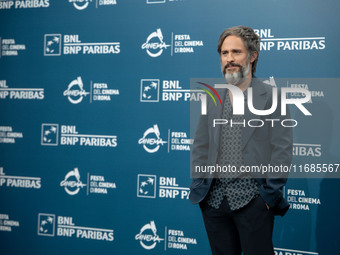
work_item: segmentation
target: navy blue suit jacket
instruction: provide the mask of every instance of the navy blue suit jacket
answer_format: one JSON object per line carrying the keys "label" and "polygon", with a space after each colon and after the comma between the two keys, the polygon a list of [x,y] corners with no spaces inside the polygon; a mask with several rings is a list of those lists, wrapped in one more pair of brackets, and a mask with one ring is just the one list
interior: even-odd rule
{"label": "navy blue suit jacket", "polygon": [[[245,165],[250,166],[270,165],[273,166],[290,166],[292,158],[292,129],[281,125],[281,120],[286,119],[290,119],[289,108],[286,116],[281,116],[281,102],[280,93],[278,93],[278,105],[275,112],[270,115],[264,116],[259,116],[251,113],[246,104],[244,116],[247,126],[242,127],[242,153]],[[217,125],[213,128],[213,119],[222,119],[222,107],[219,105],[215,106],[208,98],[207,111],[207,115],[201,115],[197,128],[192,151],[192,168],[191,168],[193,180],[190,189],[190,201],[194,204],[201,202],[207,195],[211,186],[213,179],[211,175],[194,173],[196,166],[216,166],[218,154],[221,125]],[[283,197],[283,188],[287,181],[288,173],[268,174],[254,177],[256,181],[260,184],[260,195],[273,211],[275,215],[279,215],[283,216],[289,208],[289,204]],[[250,85],[253,89],[253,104],[255,109],[259,110],[270,109],[272,105],[272,87],[264,83],[253,77]],[[247,123],[249,119],[262,119],[265,124],[261,127],[249,127]],[[223,100],[225,99],[227,89],[216,89]],[[279,119],[280,121],[275,121],[273,128],[271,121],[265,121],[265,119]],[[254,121],[251,125],[258,126]]]}

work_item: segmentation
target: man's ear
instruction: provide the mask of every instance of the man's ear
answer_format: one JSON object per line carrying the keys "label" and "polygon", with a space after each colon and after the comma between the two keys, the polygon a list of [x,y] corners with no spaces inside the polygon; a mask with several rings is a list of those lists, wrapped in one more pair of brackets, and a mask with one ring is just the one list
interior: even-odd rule
{"label": "man's ear", "polygon": [[250,59],[250,63],[252,63],[256,60],[258,56],[258,52],[256,51],[254,51]]}

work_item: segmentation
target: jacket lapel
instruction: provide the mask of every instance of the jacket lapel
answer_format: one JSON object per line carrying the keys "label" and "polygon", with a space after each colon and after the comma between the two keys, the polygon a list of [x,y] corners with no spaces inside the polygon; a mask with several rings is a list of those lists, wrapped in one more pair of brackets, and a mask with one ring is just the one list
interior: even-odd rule
{"label": "jacket lapel", "polygon": [[[222,117],[222,113],[225,101],[226,93],[227,89],[218,89],[217,91],[222,101],[222,106],[221,106],[218,104],[217,106],[213,106],[214,108],[212,119],[221,119]],[[219,142],[221,129],[221,125],[218,125],[214,128],[213,126],[213,132],[214,142],[217,147],[216,147],[218,150],[219,146]],[[210,124],[213,125],[213,123]]]}
{"label": "jacket lapel", "polygon": [[[260,85],[262,85],[260,81],[255,78],[252,78],[251,87],[252,87],[253,95],[253,105],[255,109],[259,110],[263,110],[267,102],[267,93],[265,89]],[[249,110],[247,102],[244,103],[246,103],[245,108],[245,114],[244,116],[246,124],[244,128],[242,130],[242,136],[241,140],[242,144],[242,150],[243,150],[250,138],[255,129],[255,127],[251,127],[248,125],[248,121],[252,119],[260,119],[260,116],[254,114]],[[252,126],[256,126],[260,124],[259,121],[252,121],[251,124]],[[249,93],[247,96],[249,97]]]}

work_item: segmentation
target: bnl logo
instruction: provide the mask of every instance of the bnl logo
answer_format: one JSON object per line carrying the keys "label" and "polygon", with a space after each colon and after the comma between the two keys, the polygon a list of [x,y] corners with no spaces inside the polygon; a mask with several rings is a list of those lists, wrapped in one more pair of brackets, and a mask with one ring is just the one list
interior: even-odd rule
{"label": "bnl logo", "polygon": [[55,234],[55,215],[53,214],[38,213],[38,235],[47,236],[54,236]]}
{"label": "bnl logo", "polygon": [[159,102],[159,96],[160,84],[160,80],[158,79],[142,79],[141,82],[140,101],[143,102]]}
{"label": "bnl logo", "polygon": [[57,146],[58,144],[58,135],[59,125],[57,124],[42,124],[41,135],[41,145],[46,145]]}
{"label": "bnl logo", "polygon": [[45,34],[44,37],[44,56],[60,56],[61,54],[61,34]]}
{"label": "bnl logo", "polygon": [[137,183],[137,197],[154,198],[156,198],[156,175],[152,175],[138,174]]}

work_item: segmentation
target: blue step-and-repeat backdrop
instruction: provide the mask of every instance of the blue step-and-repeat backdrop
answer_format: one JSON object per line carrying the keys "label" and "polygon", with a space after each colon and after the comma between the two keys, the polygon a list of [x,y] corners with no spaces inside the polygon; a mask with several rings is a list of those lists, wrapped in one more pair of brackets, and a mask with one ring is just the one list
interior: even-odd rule
{"label": "blue step-and-repeat backdrop", "polygon": [[[256,76],[263,78],[272,85],[305,88],[311,91],[312,98],[306,106],[313,116],[304,116],[296,109],[292,109],[293,115],[301,121],[294,129],[294,163],[298,166],[317,164],[336,167],[340,163],[339,72],[340,43],[339,24],[340,3],[333,0],[262,0],[257,1],[191,0],[0,0],[0,254],[89,254],[93,253],[114,254],[211,254],[199,207],[191,204],[188,199],[190,180],[190,151],[194,136],[190,131],[190,102],[199,102],[199,93],[190,89],[191,78],[221,78],[219,58],[216,47],[219,36],[224,29],[238,25],[250,26],[262,37],[261,50]],[[340,181],[326,175],[322,178],[289,179],[283,194],[292,206],[285,217],[275,219],[274,242],[276,255],[339,254],[340,250]]]}

